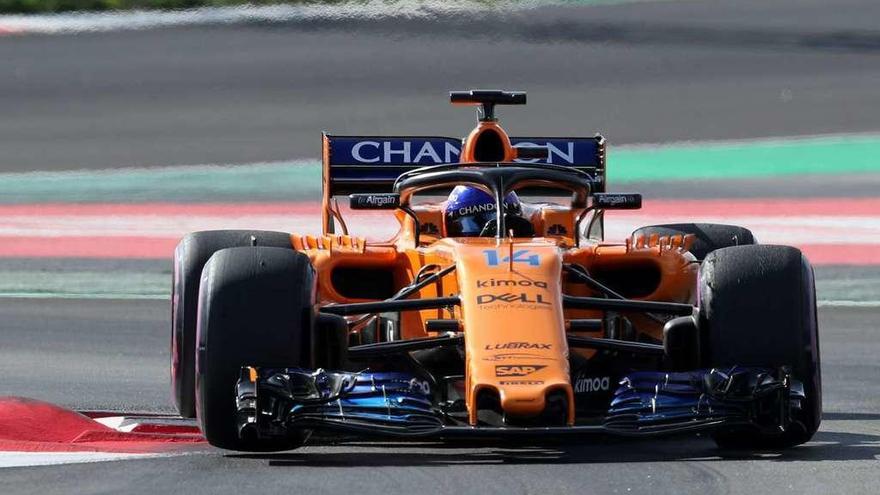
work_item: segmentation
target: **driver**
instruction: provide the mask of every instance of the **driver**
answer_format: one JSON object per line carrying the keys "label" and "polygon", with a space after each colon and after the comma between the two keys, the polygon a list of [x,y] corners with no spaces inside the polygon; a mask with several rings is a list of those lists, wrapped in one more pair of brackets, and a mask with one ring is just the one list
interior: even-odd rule
{"label": "driver", "polygon": [[[450,237],[469,237],[486,236],[495,237],[496,231],[495,200],[491,195],[480,189],[472,186],[458,185],[451,191],[445,206],[445,213],[446,235]],[[519,198],[513,191],[506,196],[504,204],[505,224],[507,229],[513,230],[515,237],[533,237],[534,229],[530,221],[523,217],[523,210]]]}

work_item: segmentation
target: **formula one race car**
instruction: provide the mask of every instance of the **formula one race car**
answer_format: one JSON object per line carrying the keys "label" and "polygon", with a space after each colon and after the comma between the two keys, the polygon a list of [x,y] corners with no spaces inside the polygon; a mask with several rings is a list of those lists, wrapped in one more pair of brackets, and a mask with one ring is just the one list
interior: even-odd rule
{"label": "formula one race car", "polygon": [[[821,422],[821,386],[814,281],[811,265],[795,247],[758,245],[747,228],[712,224],[679,224],[642,227],[622,244],[602,240],[605,211],[641,207],[639,194],[606,192],[604,138],[509,137],[493,115],[496,104],[525,104],[522,92],[471,91],[451,93],[452,103],[477,106],[479,123],[467,138],[323,136],[323,235],[313,236],[259,231],[214,231],[189,234],[175,252],[172,312],[172,378],[175,402],[182,416],[197,418],[210,444],[227,449],[250,451],[286,450],[302,445],[313,431],[404,438],[496,437],[525,436],[537,440],[594,433],[635,436],[705,431],[723,448],[785,448],[809,441]],[[400,223],[399,233],[387,242],[372,242],[350,235],[334,197],[348,194],[351,209],[385,210]]]}

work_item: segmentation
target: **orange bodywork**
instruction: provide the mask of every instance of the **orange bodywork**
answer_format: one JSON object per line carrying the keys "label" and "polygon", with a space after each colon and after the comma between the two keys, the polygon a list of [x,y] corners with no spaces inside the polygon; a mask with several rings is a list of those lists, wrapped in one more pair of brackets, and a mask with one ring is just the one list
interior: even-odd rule
{"label": "orange bodywork", "polygon": [[512,162],[517,157],[516,153],[517,149],[512,146],[508,135],[496,121],[480,121],[477,126],[471,132],[465,140],[460,159],[461,163],[478,163],[476,155],[476,144],[481,135],[487,132],[494,132],[500,138],[503,149],[503,160],[498,161]]}
{"label": "orange bodywork", "polygon": [[[317,272],[319,304],[364,302],[371,299],[349,296],[338,287],[337,270],[355,269],[389,273],[395,291],[407,286],[423,268],[433,265],[441,268],[454,264],[457,269],[408,297],[412,299],[459,295],[461,303],[458,307],[401,312],[399,322],[399,339],[428,338],[427,319],[458,319],[465,343],[465,396],[470,424],[477,424],[477,398],[485,388],[497,393],[505,416],[531,418],[543,412],[547,395],[556,391],[568,397],[568,424],[573,424],[575,416],[567,340],[567,321],[576,318],[604,318],[603,311],[563,310],[562,295],[597,296],[587,285],[566,280],[562,264],[576,263],[633,299],[694,303],[698,265],[687,251],[691,240],[682,237],[641,239],[614,244],[584,239],[579,247],[575,237],[576,220],[584,209],[552,205],[543,207],[530,217],[538,237],[505,239],[483,238],[444,238],[443,230],[432,235],[422,234],[418,247],[415,243],[414,221],[397,209],[395,213],[402,226],[396,237],[386,242],[368,243],[363,239],[328,233],[336,215],[329,199],[325,175],[324,219],[325,235],[316,237],[292,235],[293,247],[309,256]],[[494,122],[481,122],[465,141],[461,156],[462,162],[474,162],[474,144],[480,134],[490,129],[501,135],[507,161],[517,156],[505,132]],[[645,336],[662,341],[662,324],[641,313],[624,314]],[[441,205],[428,205],[414,208],[421,223],[444,224]],[[588,359],[594,351],[579,349],[574,351]],[[324,161],[327,169],[329,147],[325,136]],[[602,337],[601,331],[581,335]]]}
{"label": "orange bodywork", "polygon": [[[574,419],[574,398],[570,381],[567,344],[564,332],[565,327],[560,286],[562,262],[559,249],[553,242],[479,239],[474,242],[455,243],[452,247],[460,266],[458,271],[463,327],[472,331],[465,331],[467,404],[475,404],[477,394],[484,388],[492,388],[497,392],[504,412],[513,416],[534,417],[545,409],[545,398],[549,392],[559,388],[568,398],[570,425]],[[477,424],[476,407],[468,408],[470,424]]]}

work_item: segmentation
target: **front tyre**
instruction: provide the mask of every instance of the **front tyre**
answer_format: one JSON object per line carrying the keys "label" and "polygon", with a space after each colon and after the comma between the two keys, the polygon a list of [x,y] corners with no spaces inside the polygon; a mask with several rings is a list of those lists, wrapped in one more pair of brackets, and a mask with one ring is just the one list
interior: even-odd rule
{"label": "front tyre", "polygon": [[246,451],[268,451],[287,450],[301,446],[306,433],[282,440],[241,439],[237,430],[235,388],[242,366],[312,368],[312,338],[315,325],[315,274],[306,255],[287,249],[258,247],[225,249],[214,254],[205,266],[202,276],[197,327],[196,394],[197,416],[202,430],[210,444],[224,449]]}
{"label": "front tyre", "polygon": [[805,398],[798,408],[792,407],[790,425],[781,434],[764,434],[751,428],[729,428],[719,430],[715,436],[716,443],[723,448],[787,448],[807,442],[818,429],[822,413],[820,360],[814,277],[811,265],[798,249],[786,246],[748,245],[718,249],[708,254],[701,267],[699,287],[700,291],[699,312],[703,358],[706,367],[754,366],[775,368],[785,366],[790,367],[792,379],[803,384]]}
{"label": "front tyre", "polygon": [[175,249],[172,288],[172,311],[170,355],[170,370],[173,401],[180,415],[187,418],[195,417],[195,349],[197,312],[200,280],[204,265],[215,252],[225,248],[252,246],[273,247],[292,249],[290,235],[281,232],[250,230],[217,230],[190,233],[183,238]]}

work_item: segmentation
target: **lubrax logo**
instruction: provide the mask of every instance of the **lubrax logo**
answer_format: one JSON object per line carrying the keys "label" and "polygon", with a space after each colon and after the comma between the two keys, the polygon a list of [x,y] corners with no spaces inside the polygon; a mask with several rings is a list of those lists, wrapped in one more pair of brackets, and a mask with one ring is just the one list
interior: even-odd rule
{"label": "lubrax logo", "polygon": [[551,344],[520,342],[509,342],[507,343],[491,345],[487,344],[484,349],[487,350],[501,350],[524,349],[536,349],[547,350],[551,349]]}
{"label": "lubrax logo", "polygon": [[545,365],[495,365],[495,374],[499,377],[520,377],[527,376],[546,367]]}
{"label": "lubrax logo", "polygon": [[479,294],[477,297],[477,304],[480,305],[493,303],[497,302],[512,303],[537,304],[540,305],[550,305],[550,302],[544,301],[541,294],[530,296],[524,293],[505,293],[501,294]]}
{"label": "lubrax logo", "polygon": [[535,281],[523,279],[521,280],[497,279],[482,280],[477,280],[477,288],[504,287],[535,287],[545,289],[548,287],[546,282],[542,281]]}

